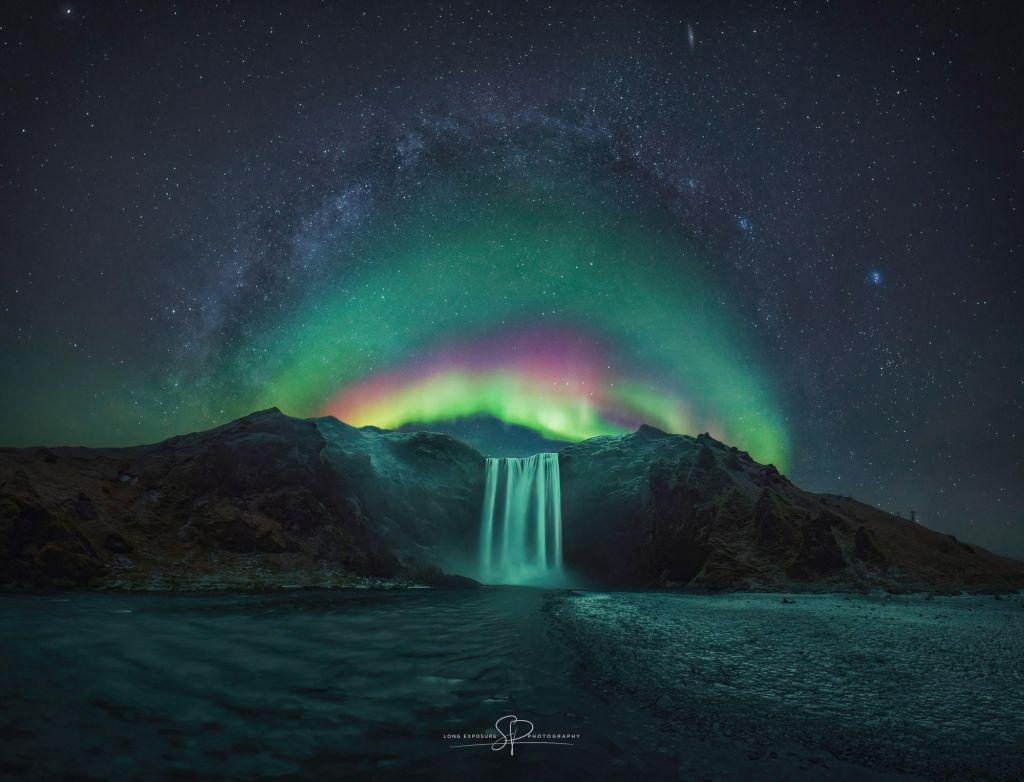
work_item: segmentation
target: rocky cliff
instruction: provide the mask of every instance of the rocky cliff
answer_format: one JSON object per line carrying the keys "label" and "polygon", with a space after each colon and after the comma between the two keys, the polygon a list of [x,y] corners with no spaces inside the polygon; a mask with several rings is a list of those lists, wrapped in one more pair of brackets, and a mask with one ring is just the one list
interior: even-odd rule
{"label": "rocky cliff", "polygon": [[317,422],[297,420],[272,408],[215,429],[146,446],[112,449],[54,448],[0,450],[0,584],[31,586],[116,586],[128,588],[210,588],[301,585],[342,586],[364,579],[443,581],[437,566],[441,547],[455,552],[474,532],[482,488],[483,458],[447,435],[391,433],[354,429],[332,419]]}
{"label": "rocky cliff", "polygon": [[[362,583],[465,583],[444,572],[474,575],[485,461],[476,450],[445,434],[354,428],[331,418],[299,421],[272,408],[218,428],[146,446],[114,449],[57,448],[0,449],[0,585],[38,587],[203,588],[259,588],[279,586],[341,586]],[[567,567],[599,585],[626,587],[671,587],[707,590],[844,590],[880,587],[892,590],[1009,590],[1024,587],[1024,563],[1008,560],[844,497],[804,493],[776,471],[705,435],[694,438],[643,427],[631,435],[595,438],[561,449],[564,554]]]}
{"label": "rocky cliff", "polygon": [[560,451],[565,559],[586,576],[601,584],[636,587],[683,587],[702,590],[843,590],[881,588],[889,590],[1002,591],[1024,588],[1024,563],[1006,559],[847,497],[809,493],[796,487],[772,466],[758,464],[744,452],[703,435],[695,438],[668,434],[646,426],[627,436],[593,438]]}

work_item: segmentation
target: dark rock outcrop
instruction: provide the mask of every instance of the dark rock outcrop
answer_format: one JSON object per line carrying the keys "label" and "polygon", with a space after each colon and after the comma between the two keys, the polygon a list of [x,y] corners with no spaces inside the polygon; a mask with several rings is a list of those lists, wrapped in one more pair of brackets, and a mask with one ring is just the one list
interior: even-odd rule
{"label": "dark rock outcrop", "polygon": [[[445,434],[351,427],[332,418],[299,421],[272,408],[214,429],[135,448],[103,449],[68,448],[0,449],[0,585],[29,587],[232,588],[415,583],[451,587],[476,583],[451,573],[475,573],[485,461],[476,450]],[[792,485],[779,471],[709,437],[672,436],[646,425],[630,435],[594,438],[560,450],[565,565],[599,585],[625,587],[668,587],[704,590],[852,590],[1007,591],[1024,587],[1024,566],[845,497],[807,493]]]}
{"label": "dark rock outcrop", "polygon": [[[114,449],[71,448],[0,450],[0,584],[36,587],[107,586],[158,588],[206,588],[346,584],[358,579],[410,580],[422,572],[435,583],[444,579],[433,556],[439,543],[467,535],[465,524],[480,506],[470,478],[483,471],[482,458],[462,444],[440,435],[412,436],[354,430],[335,421],[312,422],[291,418],[274,409],[253,414],[216,429],[141,447]],[[339,430],[355,441],[347,451]],[[403,560],[414,553],[420,557],[411,568]],[[449,478],[453,490],[437,488]]]}
{"label": "dark rock outcrop", "polygon": [[326,443],[323,458],[348,486],[348,496],[373,523],[386,542],[411,569],[440,564],[459,570],[475,569],[476,544],[484,485],[484,458],[472,448],[445,434],[429,432],[394,432],[371,427],[356,428],[329,417],[314,420]]}
{"label": "dark rock outcrop", "polygon": [[643,427],[631,435],[593,438],[561,450],[564,552],[568,564],[596,583],[626,587],[683,587],[710,591],[733,590],[821,591],[881,588],[891,591],[932,590],[1006,591],[1024,588],[1024,563],[1006,559],[846,497],[813,494],[796,488],[774,466],[757,464],[747,454],[704,435],[694,438]]}

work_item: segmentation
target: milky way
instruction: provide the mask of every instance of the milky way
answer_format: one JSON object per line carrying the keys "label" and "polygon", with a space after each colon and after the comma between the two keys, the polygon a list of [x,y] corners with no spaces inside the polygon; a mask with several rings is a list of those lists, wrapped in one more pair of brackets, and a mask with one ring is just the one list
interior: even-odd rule
{"label": "milky way", "polygon": [[801,487],[850,495],[998,550],[1024,553],[1020,516],[1024,503],[1022,285],[1020,56],[1011,11],[988,6],[715,3],[305,2],[225,6],[7,3],[0,29],[4,92],[0,151],[3,277],[0,287],[0,443],[128,445],[206,428],[270,405],[296,416],[334,415],[364,426],[440,425],[452,417],[490,415],[561,441],[627,431],[645,422],[675,432],[711,434],[779,467]]}

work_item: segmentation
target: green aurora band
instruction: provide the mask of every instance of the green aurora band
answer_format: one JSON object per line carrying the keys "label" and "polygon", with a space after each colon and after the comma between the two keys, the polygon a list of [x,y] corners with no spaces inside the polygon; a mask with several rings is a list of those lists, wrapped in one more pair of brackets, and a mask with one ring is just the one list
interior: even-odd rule
{"label": "green aurora band", "polygon": [[[612,210],[595,197],[582,209],[578,192],[550,188],[498,197],[475,191],[426,199],[404,210],[404,220],[379,220],[337,261],[347,272],[305,297],[272,327],[257,333],[220,368],[218,383],[225,388],[249,388],[242,410],[275,405],[290,414],[308,416],[356,409],[337,400],[372,387],[378,416],[356,415],[350,423],[393,427],[412,422],[428,423],[483,412],[554,437],[573,439],[628,430],[614,408],[625,408],[631,417],[687,434],[705,430],[785,469],[788,444],[780,410],[750,347],[742,341],[735,314],[702,272],[704,266],[660,214],[638,208]],[[573,329],[601,343],[599,405],[591,409],[584,393],[571,398],[541,392],[523,355],[502,367],[474,368],[464,355],[449,368],[423,374],[422,361],[473,335],[492,334],[494,344],[526,327],[534,331]],[[550,378],[551,384],[578,385],[581,380],[567,369],[565,378]]]}

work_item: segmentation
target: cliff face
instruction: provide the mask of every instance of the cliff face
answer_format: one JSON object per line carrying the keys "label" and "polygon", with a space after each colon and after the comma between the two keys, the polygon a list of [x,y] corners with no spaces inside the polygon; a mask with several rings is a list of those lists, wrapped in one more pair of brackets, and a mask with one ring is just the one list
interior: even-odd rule
{"label": "cliff face", "polygon": [[[477,451],[445,434],[389,432],[370,427],[354,428],[329,417],[305,422],[268,409],[215,429],[144,446],[118,449],[0,449],[0,585],[148,588],[244,588],[294,585],[337,586],[382,579],[439,584],[459,583],[441,572],[475,573],[485,461]],[[603,586],[678,587],[706,590],[842,590],[878,587],[894,590],[1006,590],[1024,587],[1024,563],[1011,561],[844,497],[804,493],[776,471],[705,435],[693,439],[644,427],[629,436],[594,438],[560,450],[565,565]]]}
{"label": "cliff face", "polygon": [[706,590],[840,590],[880,588],[891,590],[1004,590],[1024,588],[1024,563],[1009,560],[846,497],[808,493],[794,486],[772,466],[759,465],[746,454],[704,435],[694,438],[643,428],[627,436],[593,438],[560,451],[565,559],[596,582],[619,586],[672,587]]}
{"label": "cliff face", "polygon": [[348,488],[347,495],[373,523],[374,528],[410,570],[437,565],[456,571],[475,570],[479,521],[483,499],[485,460],[477,451],[448,435],[429,432],[393,432],[370,427],[356,428],[329,417],[314,420],[325,441],[324,460]]}
{"label": "cliff face", "polygon": [[[467,475],[484,472],[482,458],[463,445],[441,435],[394,435],[356,430],[338,423],[302,421],[269,409],[206,432],[174,438],[154,445],[120,449],[7,449],[0,451],[0,583],[34,586],[214,587],[347,584],[355,577],[433,579],[440,575],[432,566],[430,541],[444,542],[467,532],[455,526],[480,506]],[[430,500],[432,487],[440,473],[459,488]],[[425,501],[414,508],[409,498],[421,491]],[[401,483],[398,491],[389,491],[392,480]]]}

